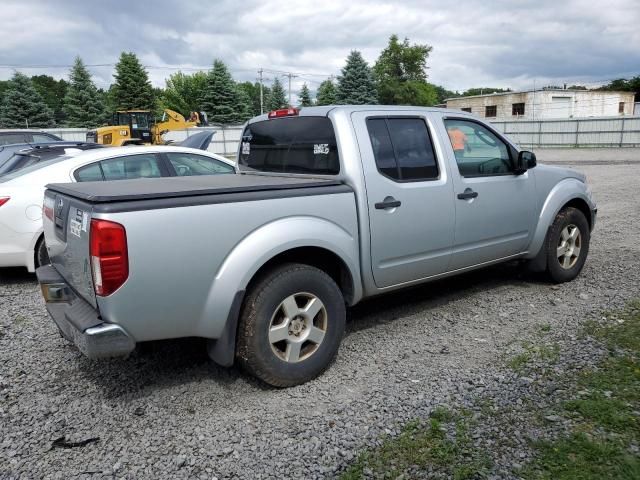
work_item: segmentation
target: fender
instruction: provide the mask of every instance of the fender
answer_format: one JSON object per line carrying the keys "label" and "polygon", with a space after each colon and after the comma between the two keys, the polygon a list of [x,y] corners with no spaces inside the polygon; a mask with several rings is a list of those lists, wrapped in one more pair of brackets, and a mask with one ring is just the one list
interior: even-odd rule
{"label": "fender", "polygon": [[527,255],[523,258],[531,259],[536,257],[541,250],[548,230],[562,207],[572,200],[577,199],[584,200],[591,209],[595,208],[594,203],[588,194],[587,189],[585,184],[577,179],[573,178],[565,178],[556,184],[551,190],[547,196],[542,206],[537,222],[536,228],[529,246]]}
{"label": "fender", "polygon": [[359,248],[358,237],[345,230],[336,224],[317,217],[296,216],[282,218],[259,227],[242,239],[227,256],[216,273],[208,294],[197,329],[197,335],[214,339],[220,338],[227,323],[231,321],[229,315],[238,292],[246,290],[249,283],[259,269],[270,260],[279,254],[294,248],[303,247],[320,247],[335,253],[344,263],[349,270],[354,283],[353,304],[362,297],[362,285],[359,264]]}

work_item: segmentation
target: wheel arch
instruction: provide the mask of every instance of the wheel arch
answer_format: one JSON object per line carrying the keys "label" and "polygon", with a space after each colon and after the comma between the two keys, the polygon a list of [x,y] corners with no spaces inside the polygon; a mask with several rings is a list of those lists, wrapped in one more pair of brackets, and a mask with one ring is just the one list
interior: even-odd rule
{"label": "wheel arch", "polygon": [[593,229],[593,219],[591,213],[592,208],[594,207],[593,203],[587,194],[585,183],[573,178],[568,178],[558,182],[549,193],[545,199],[539,214],[532,239],[529,244],[528,253],[525,258],[531,259],[536,258],[543,248],[545,239],[548,231],[558,213],[563,209],[569,207],[573,207],[578,209],[584,214],[591,229]]}
{"label": "wheel arch", "polygon": [[[277,266],[286,263],[300,263],[316,267],[328,274],[338,284],[347,304],[354,305],[362,296],[362,286],[359,268],[359,240],[341,227],[326,220],[315,217],[289,217],[263,226],[248,235],[229,254],[216,274],[201,321],[201,331],[205,337],[218,339],[209,343],[209,355],[216,363],[226,366],[233,364],[238,318],[246,293],[264,273]],[[218,329],[210,323],[216,312],[225,316],[217,319]],[[256,251],[263,252],[256,259]]]}

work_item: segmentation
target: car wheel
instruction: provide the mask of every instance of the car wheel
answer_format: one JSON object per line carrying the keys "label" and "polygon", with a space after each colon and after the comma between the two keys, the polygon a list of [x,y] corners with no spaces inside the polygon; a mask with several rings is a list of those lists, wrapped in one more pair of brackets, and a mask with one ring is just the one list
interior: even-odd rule
{"label": "car wheel", "polygon": [[590,239],[590,231],[588,223],[583,213],[575,208],[569,207],[559,212],[555,219],[547,236],[547,271],[552,281],[559,283],[570,281],[577,277],[581,271],[588,255]]}
{"label": "car wheel", "polygon": [[339,288],[330,276],[317,268],[301,264],[285,264],[270,271],[259,279],[250,291],[243,305],[238,331],[236,355],[241,365],[250,373],[270,385],[278,387],[288,387],[304,383],[321,374],[335,358],[344,333],[346,312],[344,299]]}
{"label": "car wheel", "polygon": [[38,267],[50,264],[50,261],[48,253],[45,242],[44,237],[41,237],[36,245],[35,252],[35,267],[38,268]]}

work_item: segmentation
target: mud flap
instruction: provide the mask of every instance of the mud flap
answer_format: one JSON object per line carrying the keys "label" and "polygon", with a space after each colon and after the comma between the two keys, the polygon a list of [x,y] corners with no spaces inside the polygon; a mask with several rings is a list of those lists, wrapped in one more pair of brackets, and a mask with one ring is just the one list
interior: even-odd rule
{"label": "mud flap", "polygon": [[233,365],[235,356],[236,336],[240,310],[245,293],[245,290],[237,292],[234,297],[226,324],[219,338],[215,340],[209,340],[207,343],[207,351],[210,358],[217,364],[224,367],[229,367]]}

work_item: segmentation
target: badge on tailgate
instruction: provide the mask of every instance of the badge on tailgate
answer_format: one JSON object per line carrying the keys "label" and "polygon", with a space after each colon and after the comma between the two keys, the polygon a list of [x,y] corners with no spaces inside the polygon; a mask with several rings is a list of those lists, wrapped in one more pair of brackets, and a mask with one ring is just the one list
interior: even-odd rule
{"label": "badge on tailgate", "polygon": [[76,209],[75,218],[70,218],[69,229],[70,233],[80,238],[82,231],[87,231],[88,213],[83,211],[80,209]]}

